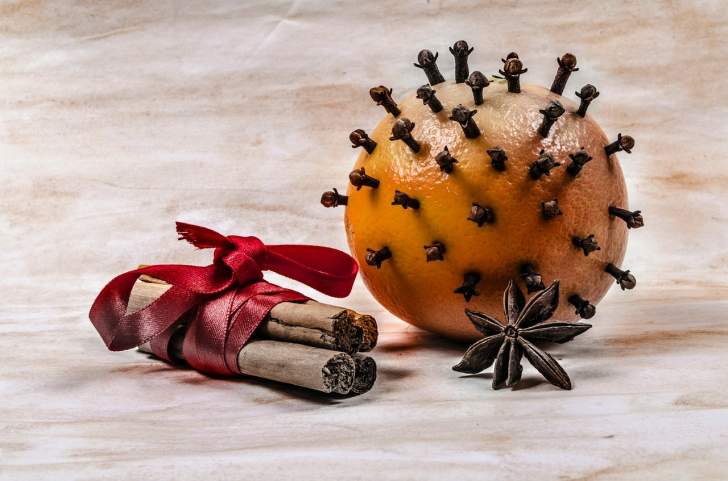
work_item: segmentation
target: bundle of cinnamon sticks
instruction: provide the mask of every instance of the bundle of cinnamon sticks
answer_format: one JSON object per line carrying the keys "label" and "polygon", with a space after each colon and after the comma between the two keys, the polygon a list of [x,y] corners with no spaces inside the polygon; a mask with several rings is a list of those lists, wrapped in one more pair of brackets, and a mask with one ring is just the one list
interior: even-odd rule
{"label": "bundle of cinnamon sticks", "polygon": [[[283,302],[275,306],[256,331],[253,338],[239,352],[237,359],[240,373],[251,376],[335,394],[361,394],[371,389],[376,379],[376,364],[373,358],[360,353],[372,350],[376,345],[378,334],[376,320],[371,316],[358,313],[350,309],[309,301],[304,303]],[[132,313],[144,308],[167,291],[172,285],[148,276],[141,276],[134,285],[129,300],[127,312]],[[183,363],[182,345],[186,330],[183,322],[170,340],[169,355]],[[139,347],[142,352],[152,353],[148,344]]]}

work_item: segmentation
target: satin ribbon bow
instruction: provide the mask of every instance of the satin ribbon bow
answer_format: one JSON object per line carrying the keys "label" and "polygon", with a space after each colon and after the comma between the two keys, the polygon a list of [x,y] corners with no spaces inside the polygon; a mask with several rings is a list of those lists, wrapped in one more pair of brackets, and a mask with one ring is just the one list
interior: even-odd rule
{"label": "satin ribbon bow", "polygon": [[[88,316],[110,350],[119,351],[136,347],[149,341],[155,354],[169,361],[168,344],[177,323],[183,315],[194,310],[183,344],[184,357],[191,366],[203,372],[225,375],[238,373],[237,354],[272,308],[280,302],[304,302],[309,299],[302,294],[265,282],[262,271],[269,270],[301,282],[329,296],[344,297],[350,293],[358,268],[355,260],[341,251],[326,247],[306,245],[266,245],[256,237],[225,236],[204,227],[176,222],[180,241],[184,239],[200,249],[215,248],[213,263],[205,267],[184,265],[157,265],[140,268],[120,275],[110,281],[97,296]],[[127,315],[127,305],[133,285],[143,273],[173,285],[162,296],[143,309]]]}

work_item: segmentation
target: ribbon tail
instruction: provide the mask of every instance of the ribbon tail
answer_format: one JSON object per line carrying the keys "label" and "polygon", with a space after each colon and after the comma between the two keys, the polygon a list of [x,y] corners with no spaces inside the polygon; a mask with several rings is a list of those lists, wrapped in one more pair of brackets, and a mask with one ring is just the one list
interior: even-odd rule
{"label": "ribbon tail", "polygon": [[134,313],[127,314],[129,296],[138,277],[146,271],[153,270],[153,267],[128,272],[114,278],[100,292],[90,310],[89,318],[109,350],[118,351],[134,348],[146,342],[165,331],[200,300],[200,295],[178,286],[173,286],[158,299],[146,307]]}
{"label": "ribbon tail", "polygon": [[301,245],[276,245],[267,247],[266,268],[285,276],[303,283],[329,296],[340,298],[345,297],[350,293],[358,271],[358,265],[352,257],[345,253],[336,249],[321,246]]}

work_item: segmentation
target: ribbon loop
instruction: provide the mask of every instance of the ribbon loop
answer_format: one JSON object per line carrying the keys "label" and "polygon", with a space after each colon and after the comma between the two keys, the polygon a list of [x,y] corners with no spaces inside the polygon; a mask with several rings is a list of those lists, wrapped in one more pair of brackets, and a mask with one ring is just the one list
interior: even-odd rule
{"label": "ribbon loop", "polygon": [[[235,357],[271,309],[280,302],[306,302],[307,296],[264,282],[262,270],[270,270],[304,283],[325,294],[336,297],[345,297],[350,292],[358,270],[355,260],[341,251],[320,246],[290,245],[267,246],[257,237],[224,236],[208,228],[177,222],[179,237],[200,248],[215,248],[212,264],[206,267],[179,265],[163,265],[149,266],[122,274],[111,280],[99,294],[88,316],[110,350],[129,349],[150,341],[155,354],[167,359],[170,328],[191,312],[191,318],[183,345],[184,355],[189,364],[201,371],[216,374],[232,374],[236,372]],[[164,295],[139,311],[127,314],[129,297],[134,284],[142,273],[155,277],[174,285]]]}

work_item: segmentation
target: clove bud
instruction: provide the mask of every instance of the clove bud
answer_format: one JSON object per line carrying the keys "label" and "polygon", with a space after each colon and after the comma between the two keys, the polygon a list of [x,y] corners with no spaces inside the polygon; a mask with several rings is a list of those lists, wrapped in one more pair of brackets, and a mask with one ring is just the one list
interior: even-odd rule
{"label": "clove bud", "polygon": [[578,116],[585,117],[587,109],[592,101],[597,98],[600,94],[596,88],[592,84],[587,84],[582,87],[580,91],[574,93],[581,99],[579,108],[576,113]]}
{"label": "clove bud", "polygon": [[491,159],[491,164],[494,169],[498,171],[505,171],[506,169],[505,162],[508,158],[505,152],[501,147],[495,147],[486,151]]}
{"label": "clove bud", "polygon": [[565,111],[565,110],[561,103],[553,99],[546,108],[539,111],[544,117],[541,125],[538,130],[539,134],[544,138],[548,137],[548,134],[552,126],[556,121]]}
{"label": "clove bud", "polygon": [[483,92],[484,88],[488,86],[490,82],[488,80],[480,71],[473,71],[465,82],[469,87],[470,85],[473,95],[475,105],[481,105],[484,101],[483,96]]}
{"label": "clove bud", "polygon": [[574,154],[569,154],[569,156],[572,161],[567,167],[567,171],[570,175],[575,176],[579,174],[583,167],[586,163],[592,160],[592,157],[583,148],[579,151]]}
{"label": "clove bud", "polygon": [[538,158],[531,165],[529,169],[529,175],[532,179],[537,180],[543,175],[549,176],[552,169],[561,165],[561,162],[555,162],[552,156],[542,149]]}
{"label": "clove bud", "polygon": [[391,205],[398,205],[402,206],[404,210],[411,208],[415,210],[419,209],[420,205],[418,200],[409,196],[405,193],[398,190],[395,190],[394,198]]}
{"label": "clove bud", "polygon": [[463,83],[467,79],[469,74],[468,57],[472,52],[473,48],[468,46],[467,42],[463,40],[458,40],[452,47],[448,48],[455,59],[455,71],[456,83]]}
{"label": "clove bud", "polygon": [[613,206],[609,206],[608,210],[610,215],[618,217],[626,222],[629,229],[634,228],[639,228],[644,226],[644,220],[641,214],[640,210],[635,211],[631,211],[620,208]]}
{"label": "clove bud", "polygon": [[472,139],[479,137],[481,133],[473,118],[477,110],[470,110],[461,104],[452,109],[451,115],[449,118],[460,123],[466,137]]}
{"label": "clove bud", "polygon": [[554,218],[562,214],[557,199],[555,199],[546,202],[542,202],[542,214],[545,220],[549,220]]}
{"label": "clove bud", "polygon": [[401,112],[391,95],[392,91],[393,90],[381,85],[376,87],[371,88],[369,92],[372,99],[379,105],[383,106],[386,111],[394,116],[395,118],[399,116]]}
{"label": "clove bud", "polygon": [[506,78],[509,92],[514,93],[520,93],[520,75],[527,72],[529,70],[523,68],[523,65],[516,52],[510,52],[506,59],[502,59],[503,68],[498,72]]}
{"label": "clove bud", "polygon": [[480,293],[475,290],[476,285],[480,282],[481,278],[480,274],[476,272],[466,272],[464,275],[464,279],[462,285],[457,288],[453,291],[454,293],[463,294],[466,302],[469,302],[472,297],[480,295]]}
{"label": "clove bud", "polygon": [[351,171],[349,175],[349,179],[351,184],[357,188],[357,192],[359,190],[364,186],[369,187],[375,189],[379,186],[380,181],[366,174],[364,166],[359,169]]}
{"label": "clove bud", "polygon": [[417,98],[422,100],[424,105],[428,105],[433,113],[437,113],[442,111],[443,107],[440,101],[435,95],[436,91],[432,89],[430,85],[423,85],[417,89],[416,96]]}
{"label": "clove bud", "polygon": [[557,72],[551,87],[551,92],[561,95],[563,91],[571,73],[580,70],[576,67],[577,59],[572,53],[566,53],[561,58],[557,58],[558,68]]}
{"label": "clove bud", "polygon": [[477,227],[482,227],[486,223],[491,224],[495,222],[495,217],[493,209],[489,207],[483,207],[477,203],[473,203],[467,220],[474,222],[479,226]]}
{"label": "clove bud", "polygon": [[392,127],[392,135],[389,140],[402,140],[405,144],[409,146],[412,151],[416,153],[420,151],[420,144],[415,140],[411,134],[415,124],[406,118],[402,118],[395,121]]}
{"label": "clove bud", "polygon": [[450,154],[447,146],[445,146],[443,150],[436,155],[435,160],[439,166],[441,171],[448,173],[448,174],[452,172],[455,163],[459,161]]}
{"label": "clove bud", "polygon": [[568,297],[568,302],[573,305],[576,309],[575,313],[579,315],[583,319],[589,319],[593,317],[596,312],[596,308],[589,301],[584,299],[577,294],[573,294]]}
{"label": "clove bud", "polygon": [[431,245],[424,246],[426,257],[427,262],[436,261],[440,261],[444,260],[445,247],[444,244],[438,241],[434,241]]}
{"label": "clove bud", "polygon": [[372,153],[377,145],[375,141],[371,139],[363,129],[356,129],[350,133],[349,139],[352,143],[352,148],[362,147],[366,150],[368,154],[372,154]]}
{"label": "clove bud", "polygon": [[414,66],[423,70],[427,76],[429,84],[434,86],[435,85],[445,81],[437,66],[436,62],[439,55],[439,53],[433,54],[430,50],[424,49],[419,52],[417,59],[418,63],[414,63]]}
{"label": "clove bud", "polygon": [[321,203],[323,206],[328,208],[337,207],[340,205],[348,205],[348,196],[340,194],[336,188],[333,188],[332,191],[327,191],[322,194],[321,199]]}
{"label": "clove bud", "polygon": [[538,291],[546,289],[541,276],[536,270],[532,263],[526,263],[521,265],[520,272],[521,278],[523,279],[529,294]]}
{"label": "clove bud", "polygon": [[630,153],[635,144],[634,139],[630,136],[623,136],[619,132],[617,140],[606,146],[605,147],[605,152],[608,157],[613,154],[620,151],[624,151]]}
{"label": "clove bud", "polygon": [[572,236],[572,244],[576,247],[582,249],[584,256],[588,256],[592,252],[601,249],[593,234],[591,234],[586,237],[582,238],[577,236]]}
{"label": "clove bud", "polygon": [[616,281],[620,286],[622,290],[629,289],[633,289],[636,285],[636,278],[631,274],[629,270],[622,271],[611,263],[610,263],[605,267],[605,271],[614,277]]}
{"label": "clove bud", "polygon": [[375,266],[378,270],[381,266],[382,262],[392,257],[390,249],[386,246],[376,251],[367,247],[366,252],[365,261],[369,266]]}

